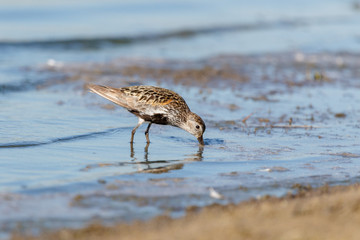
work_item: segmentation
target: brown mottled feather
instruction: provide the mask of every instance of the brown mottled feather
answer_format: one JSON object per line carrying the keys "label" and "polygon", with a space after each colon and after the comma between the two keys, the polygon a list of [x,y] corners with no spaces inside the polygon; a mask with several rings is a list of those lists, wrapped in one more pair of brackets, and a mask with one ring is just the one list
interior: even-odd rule
{"label": "brown mottled feather", "polygon": [[134,86],[119,88],[115,88],[97,85],[88,85],[88,88],[92,91],[113,102],[125,108],[132,113],[145,120],[159,124],[167,124],[176,126],[180,121],[184,121],[187,113],[191,111],[190,110],[184,99],[176,93],[170,90],[158,87],[150,86]]}
{"label": "brown mottled feather", "polygon": [[186,105],[187,108],[187,106],[185,101],[181,96],[174,92],[170,90],[158,87],[150,86],[132,86],[128,87],[120,88],[118,90],[129,96],[132,96],[137,97],[138,101],[143,103],[153,105],[151,106],[161,105],[163,106],[171,103],[172,102],[176,103],[179,105]]}

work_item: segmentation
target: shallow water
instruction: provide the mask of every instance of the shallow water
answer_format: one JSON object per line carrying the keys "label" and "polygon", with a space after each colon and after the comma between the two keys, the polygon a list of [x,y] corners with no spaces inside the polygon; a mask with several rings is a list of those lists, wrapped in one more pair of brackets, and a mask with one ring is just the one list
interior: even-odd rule
{"label": "shallow water", "polygon": [[[70,3],[64,2],[57,8],[48,3],[38,2],[36,8],[24,5],[15,5],[16,1],[7,3],[1,11],[0,31],[9,33],[0,39],[0,174],[0,238],[12,231],[36,233],[44,228],[79,227],[98,219],[107,223],[151,218],[160,214],[180,216],[191,206],[236,202],[268,194],[281,195],[295,190],[298,185],[348,184],[359,180],[360,170],[357,163],[360,158],[359,144],[360,118],[359,70],[360,64],[358,29],[360,17],[352,2],[324,1],[289,5],[277,0],[270,7],[265,1],[259,5],[236,1],[224,6],[214,2],[193,1],[163,4],[160,0],[154,8],[143,2],[125,2],[108,1],[99,7],[98,3],[92,2],[78,15],[75,10],[83,7],[82,2],[74,6],[74,10],[68,11]],[[145,125],[138,129],[133,147],[129,144],[130,132],[137,122],[136,117],[96,95],[87,92],[83,85],[92,82],[117,86],[144,84],[158,85],[173,89],[184,97],[192,110],[202,116],[207,125],[204,148],[199,148],[196,138],[175,127],[153,125],[150,131],[151,144],[147,147],[144,135]],[[83,28],[83,20],[70,27],[76,19],[84,19],[93,14],[94,28]],[[116,29],[111,24],[101,28],[94,23],[109,13],[107,21],[120,23]],[[207,17],[215,12],[228,15],[221,20]],[[62,27],[65,31],[56,31],[50,24]],[[26,13],[15,19],[14,13]],[[299,7],[314,11],[298,11]],[[171,14],[172,22],[164,22]],[[50,21],[42,26],[43,19]]]}

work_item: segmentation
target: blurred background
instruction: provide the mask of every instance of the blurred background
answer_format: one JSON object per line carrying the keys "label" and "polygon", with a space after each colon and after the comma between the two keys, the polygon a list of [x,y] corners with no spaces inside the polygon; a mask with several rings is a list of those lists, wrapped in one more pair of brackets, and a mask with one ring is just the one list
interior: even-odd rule
{"label": "blurred background", "polygon": [[[169,1],[161,0],[109,0],[47,1],[37,0],[19,1],[0,0],[0,228],[4,236],[14,230],[35,233],[44,228],[80,227],[94,219],[110,222],[146,219],[165,213],[177,217],[182,215],[187,207],[193,205],[202,207],[214,203],[227,204],[269,194],[280,196],[291,190],[295,183],[317,186],[326,183],[347,183],[356,181],[360,170],[353,158],[359,157],[359,100],[360,2],[353,0],[303,0],[299,1],[271,0],[246,1],[184,0]],[[207,125],[205,149],[199,149],[195,139],[178,129],[165,126],[152,126],[150,149],[144,149],[143,129],[139,129],[133,150],[128,143],[130,132],[137,122],[135,117],[84,89],[84,85],[89,82],[118,86],[142,84],[163,86],[177,91],[185,98],[192,110],[204,118]],[[222,195],[217,198],[208,190],[214,188]]]}
{"label": "blurred background", "polygon": [[[290,2],[281,0],[265,1],[234,1],[228,0],[224,2],[212,1],[124,1],[52,1],[35,1],[1,1],[0,18],[0,30],[1,52],[6,51],[8,62],[14,47],[22,47],[28,50],[36,47],[54,51],[52,54],[69,50],[88,50],[77,58],[83,59],[93,58],[97,59],[121,56],[141,56],[171,58],[196,58],[222,53],[258,53],[294,50],[312,51],[327,50],[359,50],[358,27],[359,3],[351,0],[345,1],[296,1]],[[33,61],[40,61],[44,59],[33,58]],[[65,60],[67,56],[58,56]],[[96,51],[96,57],[91,54]]]}

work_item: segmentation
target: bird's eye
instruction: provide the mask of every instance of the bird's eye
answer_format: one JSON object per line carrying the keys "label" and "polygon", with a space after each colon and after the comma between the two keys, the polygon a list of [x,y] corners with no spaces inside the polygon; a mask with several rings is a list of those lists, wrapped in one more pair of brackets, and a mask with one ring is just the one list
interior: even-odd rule
{"label": "bird's eye", "polygon": [[199,129],[201,127],[198,125],[196,125],[196,129]]}

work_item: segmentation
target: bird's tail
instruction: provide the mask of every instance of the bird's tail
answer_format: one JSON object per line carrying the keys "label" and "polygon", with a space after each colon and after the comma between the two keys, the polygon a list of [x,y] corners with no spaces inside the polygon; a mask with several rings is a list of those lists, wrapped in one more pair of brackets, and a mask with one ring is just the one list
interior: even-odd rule
{"label": "bird's tail", "polygon": [[99,95],[121,106],[126,108],[130,107],[128,105],[124,99],[123,94],[120,89],[116,88],[109,87],[100,85],[91,84],[87,84],[86,86],[90,91]]}

